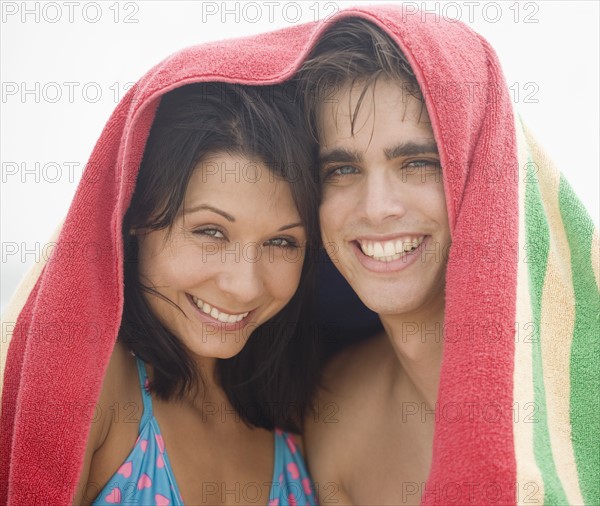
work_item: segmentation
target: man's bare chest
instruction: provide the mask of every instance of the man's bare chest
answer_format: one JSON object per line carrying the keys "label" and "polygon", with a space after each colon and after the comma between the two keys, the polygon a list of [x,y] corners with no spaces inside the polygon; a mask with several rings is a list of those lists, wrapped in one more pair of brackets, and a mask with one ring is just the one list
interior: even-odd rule
{"label": "man's bare chest", "polygon": [[344,480],[344,487],[354,504],[403,505],[421,504],[421,496],[430,470],[433,438],[433,420],[403,420],[394,416],[373,425],[372,429],[364,429],[364,436],[360,438],[353,453],[353,463],[348,480]]}

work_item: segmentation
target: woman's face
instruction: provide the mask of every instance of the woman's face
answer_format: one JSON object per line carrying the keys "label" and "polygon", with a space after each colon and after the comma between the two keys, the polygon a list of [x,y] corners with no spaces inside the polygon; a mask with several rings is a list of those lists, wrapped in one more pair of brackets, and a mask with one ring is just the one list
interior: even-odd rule
{"label": "woman's face", "polygon": [[184,343],[194,354],[204,357],[227,358],[234,356],[242,349],[253,330],[280,311],[289,301],[298,287],[305,253],[306,235],[287,182],[277,179],[262,162],[239,155],[216,153],[203,160],[193,173],[186,191],[182,209],[169,230],[137,231],[139,248],[139,274],[141,282],[177,306],[154,294],[145,294],[151,309],[164,326]]}

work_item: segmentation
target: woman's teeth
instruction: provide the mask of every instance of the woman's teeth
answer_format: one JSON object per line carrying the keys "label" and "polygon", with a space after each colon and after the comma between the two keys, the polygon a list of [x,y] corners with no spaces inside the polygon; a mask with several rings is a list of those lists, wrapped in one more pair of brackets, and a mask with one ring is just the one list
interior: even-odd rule
{"label": "woman's teeth", "polygon": [[213,318],[221,322],[226,323],[236,323],[240,321],[246,317],[250,313],[247,312],[240,314],[233,315],[222,312],[196,297],[192,296],[192,300],[201,311],[209,315]]}
{"label": "woman's teeth", "polygon": [[404,254],[416,249],[424,241],[425,236],[413,237],[407,237],[403,239],[399,239],[388,241],[358,241],[361,251],[366,255],[378,261],[385,262],[389,262],[398,259]]}

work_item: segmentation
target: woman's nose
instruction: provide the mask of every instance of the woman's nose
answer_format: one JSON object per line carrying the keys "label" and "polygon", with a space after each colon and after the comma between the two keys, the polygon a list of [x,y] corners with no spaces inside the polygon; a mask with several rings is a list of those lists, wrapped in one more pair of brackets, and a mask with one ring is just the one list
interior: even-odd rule
{"label": "woman's nose", "polygon": [[223,265],[223,270],[218,279],[218,286],[221,290],[229,295],[231,299],[241,306],[237,309],[250,309],[248,306],[259,299],[264,289],[264,283],[262,278],[259,258],[260,252],[260,248],[243,248],[237,257],[229,258]]}

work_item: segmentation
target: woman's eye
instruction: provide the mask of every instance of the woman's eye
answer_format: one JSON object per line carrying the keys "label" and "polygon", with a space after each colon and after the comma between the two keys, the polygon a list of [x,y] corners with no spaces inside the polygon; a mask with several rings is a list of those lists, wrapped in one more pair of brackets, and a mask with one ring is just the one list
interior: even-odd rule
{"label": "woman's eye", "polygon": [[213,238],[219,239],[223,239],[225,237],[223,233],[218,229],[214,228],[206,228],[202,229],[199,229],[193,232],[196,234],[207,236]]}
{"label": "woman's eye", "polygon": [[293,248],[297,247],[297,246],[296,242],[289,238],[276,238],[269,240],[266,244],[270,246],[282,247],[287,248]]}

